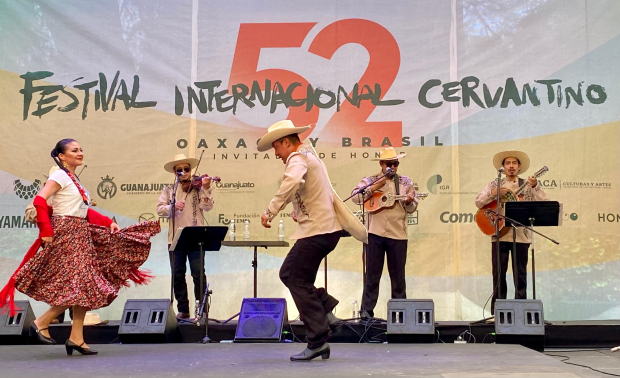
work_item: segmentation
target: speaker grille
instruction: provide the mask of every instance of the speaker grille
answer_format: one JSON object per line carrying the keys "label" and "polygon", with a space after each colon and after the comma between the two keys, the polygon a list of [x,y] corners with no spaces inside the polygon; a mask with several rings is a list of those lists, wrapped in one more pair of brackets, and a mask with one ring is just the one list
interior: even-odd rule
{"label": "speaker grille", "polygon": [[278,330],[278,325],[273,317],[261,315],[257,315],[249,318],[243,323],[242,328],[242,332],[245,337],[262,338],[268,337],[272,337]]}

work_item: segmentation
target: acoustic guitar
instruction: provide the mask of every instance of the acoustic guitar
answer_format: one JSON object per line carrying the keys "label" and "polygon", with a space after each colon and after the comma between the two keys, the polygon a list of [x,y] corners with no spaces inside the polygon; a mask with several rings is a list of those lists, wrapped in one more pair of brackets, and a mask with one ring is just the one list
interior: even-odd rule
{"label": "acoustic guitar", "polygon": [[[495,222],[499,222],[500,236],[504,235],[510,230],[504,227],[504,219],[500,217],[499,221],[495,213],[498,209],[498,205],[497,200],[493,200],[492,202],[484,206],[477,211],[475,215],[475,221],[482,232],[486,235],[491,236],[495,234]],[[500,197],[500,214],[504,215],[504,202],[518,201],[518,196],[523,192],[528,184],[526,179],[525,182],[514,192],[509,192]],[[545,174],[549,170],[545,165],[542,168],[535,172],[532,177],[537,178]]]}
{"label": "acoustic guitar", "polygon": [[[373,193],[371,197],[364,202],[364,206],[366,210],[372,213],[377,211],[385,207],[391,207],[397,201],[405,200],[407,197],[407,195],[397,195],[392,193],[386,192],[382,192],[378,191]],[[416,192],[414,196],[417,198],[423,199],[427,197],[429,193],[421,192]]]}

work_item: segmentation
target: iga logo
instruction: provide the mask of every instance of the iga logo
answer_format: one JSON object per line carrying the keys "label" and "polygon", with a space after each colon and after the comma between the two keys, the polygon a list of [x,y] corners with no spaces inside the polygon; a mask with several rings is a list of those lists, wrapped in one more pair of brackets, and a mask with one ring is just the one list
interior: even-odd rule
{"label": "iga logo", "polygon": [[102,181],[97,187],[97,193],[101,199],[111,199],[116,195],[117,191],[117,186],[113,181],[114,177],[110,178],[107,174],[106,177],[102,177]]}
{"label": "iga logo", "polygon": [[434,194],[437,194],[439,190],[446,190],[450,189],[450,186],[446,184],[442,185],[440,185],[443,181],[443,179],[441,175],[437,174],[432,176],[428,179],[427,184],[428,191]]}
{"label": "iga logo", "polygon": [[29,186],[23,185],[19,179],[15,180],[13,185],[15,194],[20,198],[28,200],[29,199],[34,198],[41,188],[41,181],[37,179]]}

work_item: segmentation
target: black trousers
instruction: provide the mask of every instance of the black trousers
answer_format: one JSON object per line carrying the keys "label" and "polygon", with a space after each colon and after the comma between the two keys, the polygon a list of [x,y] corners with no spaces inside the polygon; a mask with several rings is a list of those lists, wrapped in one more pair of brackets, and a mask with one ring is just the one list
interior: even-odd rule
{"label": "black trousers", "polygon": [[516,283],[515,292],[515,299],[526,299],[527,281],[527,271],[529,243],[516,243],[516,259],[512,242],[499,242],[499,275],[498,275],[496,243],[492,242],[492,264],[493,286],[493,295],[491,305],[491,311],[494,315],[495,303],[496,299],[506,299],[507,295],[507,288],[506,275],[508,267],[509,256],[512,254],[513,261],[516,261],[516,269],[513,269],[513,278]]}
{"label": "black trousers", "polygon": [[406,298],[406,290],[405,269],[407,254],[407,240],[399,240],[383,237],[373,234],[369,234],[369,241],[366,254],[366,281],[363,293],[361,309],[366,311],[370,316],[374,316],[374,309],[376,305],[379,293],[379,285],[383,270],[385,256],[387,256],[387,265],[391,283],[391,298],[398,299],[402,299]]}
{"label": "black trousers", "polygon": [[307,330],[308,349],[316,349],[326,343],[330,335],[330,330],[327,315],[338,304],[338,300],[328,294],[324,288],[317,289],[314,285],[321,260],[334,250],[340,238],[341,231],[332,233],[318,235],[297,240],[284,260],[279,273],[280,279],[289,290]]}
{"label": "black trousers", "polygon": [[[193,251],[191,252],[170,252],[171,262],[172,265],[172,254],[174,253],[174,265],[173,269],[174,275],[174,295],[177,302],[177,306],[178,312],[189,313],[189,307],[188,290],[185,277],[186,275],[186,263],[189,259],[190,271],[194,285],[194,293],[196,300],[203,300],[200,296],[200,275],[201,271],[200,262],[200,251]],[[206,291],[206,276],[203,276],[203,286]]]}

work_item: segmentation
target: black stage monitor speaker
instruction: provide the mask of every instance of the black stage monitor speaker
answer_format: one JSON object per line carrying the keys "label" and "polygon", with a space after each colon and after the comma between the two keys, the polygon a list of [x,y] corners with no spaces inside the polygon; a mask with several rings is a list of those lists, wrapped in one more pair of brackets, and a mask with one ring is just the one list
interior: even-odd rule
{"label": "black stage monitor speaker", "polygon": [[246,298],[243,299],[234,341],[237,342],[279,342],[281,338],[283,327],[288,325],[288,317],[287,313],[286,300],[282,298]]}
{"label": "black stage monitor speaker", "polygon": [[181,342],[181,336],[177,321],[169,299],[134,299],[127,301],[124,308],[118,333],[122,343],[160,343]]}
{"label": "black stage monitor speaker", "polygon": [[35,318],[33,311],[28,300],[23,301],[15,301],[15,305],[19,309],[14,316],[10,316],[8,309],[5,313],[0,312],[0,344],[6,345],[28,344],[29,329]]}

